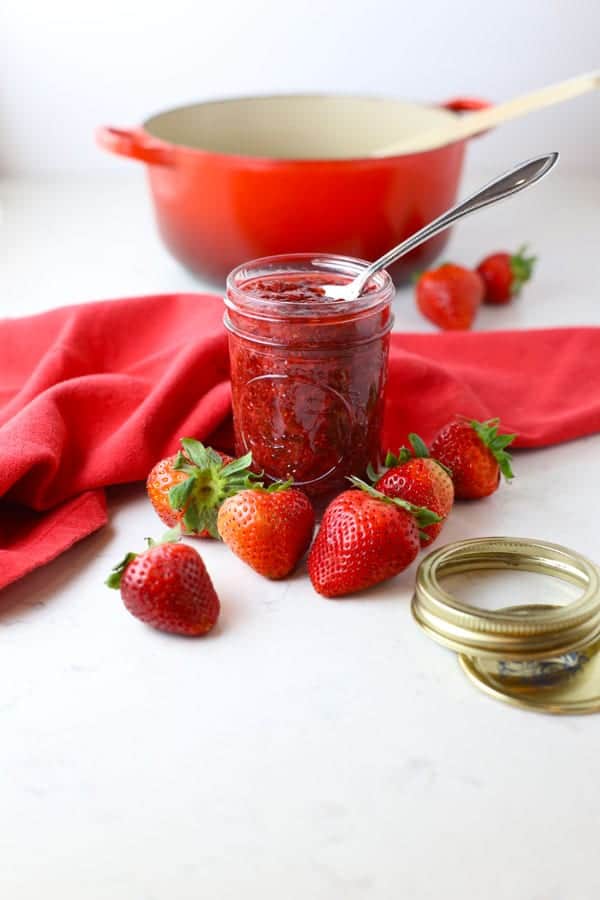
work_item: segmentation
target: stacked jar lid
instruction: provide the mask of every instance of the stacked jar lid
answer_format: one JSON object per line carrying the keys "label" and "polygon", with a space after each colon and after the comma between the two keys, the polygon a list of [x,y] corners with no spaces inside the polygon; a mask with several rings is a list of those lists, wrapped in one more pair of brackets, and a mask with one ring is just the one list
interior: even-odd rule
{"label": "stacked jar lid", "polygon": [[[462,668],[475,683],[489,694],[516,705],[552,712],[575,713],[600,710],[600,657],[596,646],[600,641],[600,575],[595,565],[579,554],[555,544],[522,538],[490,537],[459,542],[442,547],[428,555],[419,567],[412,609],[416,621],[435,640],[458,653]],[[444,589],[440,581],[450,575],[488,569],[536,572],[569,582],[581,588],[581,594],[572,603],[560,604],[551,595],[545,604],[512,605],[500,610],[487,610],[464,603]]]}

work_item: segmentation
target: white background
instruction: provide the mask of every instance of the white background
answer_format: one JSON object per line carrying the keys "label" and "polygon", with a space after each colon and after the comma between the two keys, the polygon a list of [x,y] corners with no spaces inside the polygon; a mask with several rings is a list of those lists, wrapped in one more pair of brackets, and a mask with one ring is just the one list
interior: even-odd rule
{"label": "white background", "polygon": [[[110,524],[60,558],[0,593],[0,895],[8,900],[339,900],[459,900],[597,900],[600,894],[599,852],[600,716],[555,718],[508,708],[481,695],[459,672],[455,658],[418,631],[409,614],[415,567],[365,595],[334,603],[315,596],[303,566],[291,580],[267,583],[216,542],[201,549],[224,606],[218,630],[197,644],[153,632],[131,617],[101,581],[112,564],[158,526],[140,484],[110,490]],[[264,0],[231,3],[106,1],[0,0],[0,174],[9,175],[0,186],[0,315],[19,315],[102,297],[203,288],[162,249],[152,221],[141,166],[99,152],[92,137],[98,123],[133,125],[161,107],[235,93],[324,89],[393,94],[430,101],[468,92],[498,100],[599,65],[600,4],[596,0],[472,2],[332,2],[302,6]],[[481,311],[479,330],[598,323],[600,171],[600,94],[545,112],[474,141],[462,192],[481,184],[481,168],[497,169],[542,149],[562,150],[562,167],[542,184],[453,231],[447,258],[470,264],[494,249],[530,240],[541,259],[534,279],[515,304]],[[515,484],[476,505],[457,504],[441,542],[494,533],[532,535],[573,546],[598,561],[598,533],[573,498],[598,506],[600,435],[570,444],[517,455]],[[415,309],[410,286],[394,301],[398,329],[431,330]]]}
{"label": "white background", "polygon": [[[97,124],[133,126],[158,110],[197,100],[241,94],[295,91],[338,91],[376,93],[430,102],[467,94],[499,100],[600,66],[600,3],[590,0],[457,0],[451,3],[444,0],[333,0],[299,3],[286,0],[172,0],[160,3],[143,0],[52,0],[4,0],[0,17],[0,174],[110,170],[132,166],[96,149],[92,135]],[[497,168],[535,152],[558,148],[563,154],[562,169],[597,170],[600,153],[600,96],[582,98],[505,127],[472,150],[475,165]]]}
{"label": "white background", "polygon": [[[401,896],[417,900],[599,900],[600,716],[556,718],[516,710],[486,698],[461,675],[455,659],[418,630],[409,614],[415,567],[365,595],[336,603],[315,596],[303,565],[293,579],[268,583],[214,541],[201,549],[222,601],[223,615],[216,633],[196,644],[161,635],[128,616],[117,597],[101,583],[111,565],[158,527],[141,485],[110,490],[110,524],[60,558],[0,593],[0,896],[9,900],[390,900]],[[498,99],[598,65],[599,1],[474,3],[334,2],[290,7],[272,0],[202,3],[81,2],[79,7],[61,0],[0,0],[0,172],[8,176],[0,186],[0,315],[20,315],[102,297],[203,289],[159,244],[140,167],[99,152],[91,138],[97,123],[133,125],[155,110],[199,98],[258,91],[345,89],[434,100],[465,92]],[[550,146],[562,150],[562,167],[541,185],[455,229],[446,257],[471,265],[489,251],[529,240],[541,259],[534,279],[516,303],[482,312],[475,327],[485,329],[598,323],[600,94],[537,115],[474,142],[462,192],[481,184],[481,168],[496,168]],[[598,507],[600,435],[573,443],[517,455],[515,483],[476,505],[457,504],[440,542],[496,533],[531,535],[569,545],[598,560],[597,530],[573,498]],[[394,301],[398,329],[429,330],[406,286]]]}
{"label": "white background", "polygon": [[[460,672],[453,654],[434,644],[411,620],[410,601],[416,566],[362,596],[329,602],[313,593],[304,566],[291,579],[268,583],[216,542],[203,542],[201,551],[222,600],[223,614],[217,631],[195,643],[160,634],[134,620],[102,582],[111,566],[159,526],[140,484],[110,490],[110,525],[0,594],[0,898],[7,900],[466,900],[599,900],[600,716],[554,718],[514,709],[484,697]],[[123,174],[5,181],[0,187],[0,311],[21,316],[64,303],[107,297],[203,288],[159,246],[140,170],[124,165]],[[455,228],[446,258],[472,264],[485,253],[529,238],[541,259],[521,298],[503,308],[486,308],[476,322],[479,330],[598,322],[600,178],[557,170],[541,184]],[[600,506],[600,435],[576,442],[517,455],[515,484],[476,504],[457,504],[439,542],[500,533],[533,536],[569,545],[598,561],[598,528],[584,510]],[[431,328],[415,309],[412,288],[406,286],[394,302],[397,328],[411,331]],[[504,582],[496,600],[531,598],[531,584]],[[463,189],[475,189],[482,175],[468,167]]]}

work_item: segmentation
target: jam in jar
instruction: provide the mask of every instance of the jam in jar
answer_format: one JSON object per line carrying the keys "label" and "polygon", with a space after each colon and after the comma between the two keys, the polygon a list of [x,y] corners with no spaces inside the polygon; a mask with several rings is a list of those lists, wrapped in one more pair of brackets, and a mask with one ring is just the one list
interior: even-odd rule
{"label": "jam in jar", "polygon": [[310,495],[325,495],[347,487],[347,475],[364,475],[368,463],[378,464],[389,339],[393,319],[391,305],[395,289],[387,272],[376,273],[358,299],[351,301],[325,297],[322,284],[346,284],[362,271],[366,263],[346,257],[293,254],[260,259],[238,267],[228,276],[225,321],[229,336],[234,427],[237,454],[252,452],[255,469],[262,471],[266,480],[291,480]]}

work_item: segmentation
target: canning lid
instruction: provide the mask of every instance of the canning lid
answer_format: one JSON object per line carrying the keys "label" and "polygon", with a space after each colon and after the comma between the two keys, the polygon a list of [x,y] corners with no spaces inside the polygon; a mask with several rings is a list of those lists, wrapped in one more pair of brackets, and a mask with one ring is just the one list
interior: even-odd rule
{"label": "canning lid", "polygon": [[[557,713],[579,713],[600,710],[600,576],[595,565],[579,554],[557,544],[523,538],[490,537],[457,542],[444,546],[429,554],[419,566],[412,609],[416,621],[433,639],[458,653],[462,669],[477,686],[496,698],[522,707]],[[579,586],[582,592],[573,602],[550,601],[545,604],[510,605],[503,609],[487,610],[464,603],[444,589],[440,583],[441,577],[464,572],[499,569],[542,573]]]}

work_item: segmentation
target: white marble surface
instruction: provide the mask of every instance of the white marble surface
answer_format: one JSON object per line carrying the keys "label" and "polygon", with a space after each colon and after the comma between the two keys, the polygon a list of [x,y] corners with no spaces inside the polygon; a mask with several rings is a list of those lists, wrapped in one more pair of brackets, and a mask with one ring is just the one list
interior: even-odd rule
{"label": "white marble surface", "polygon": [[[423,636],[410,618],[409,603],[415,567],[365,596],[332,603],[313,594],[304,569],[286,583],[265,582],[215,542],[201,545],[224,607],[220,627],[208,639],[186,641],[159,634],[133,620],[101,582],[113,563],[157,525],[140,486],[110,492],[111,524],[55,562],[0,593],[0,882],[2,897],[18,900],[60,897],[64,900],[248,900],[311,900],[480,897],[489,900],[596,900],[600,892],[599,839],[600,716],[561,719],[521,712],[489,700],[467,683],[454,657]],[[162,251],[150,223],[142,179],[135,176],[97,181],[0,183],[0,312],[16,316],[68,302],[199,287]],[[484,312],[478,328],[600,322],[599,181],[555,175],[541,186],[457,229],[446,257],[469,263],[486,251],[531,239],[542,258],[536,278],[519,302],[504,310]],[[593,499],[600,497],[599,437],[543,451],[517,454],[515,483],[483,503],[458,506],[444,531],[444,540],[494,533],[532,535],[568,544],[600,560]],[[396,302],[399,328],[424,329],[405,290]],[[505,585],[486,595],[491,603],[517,593]]]}

